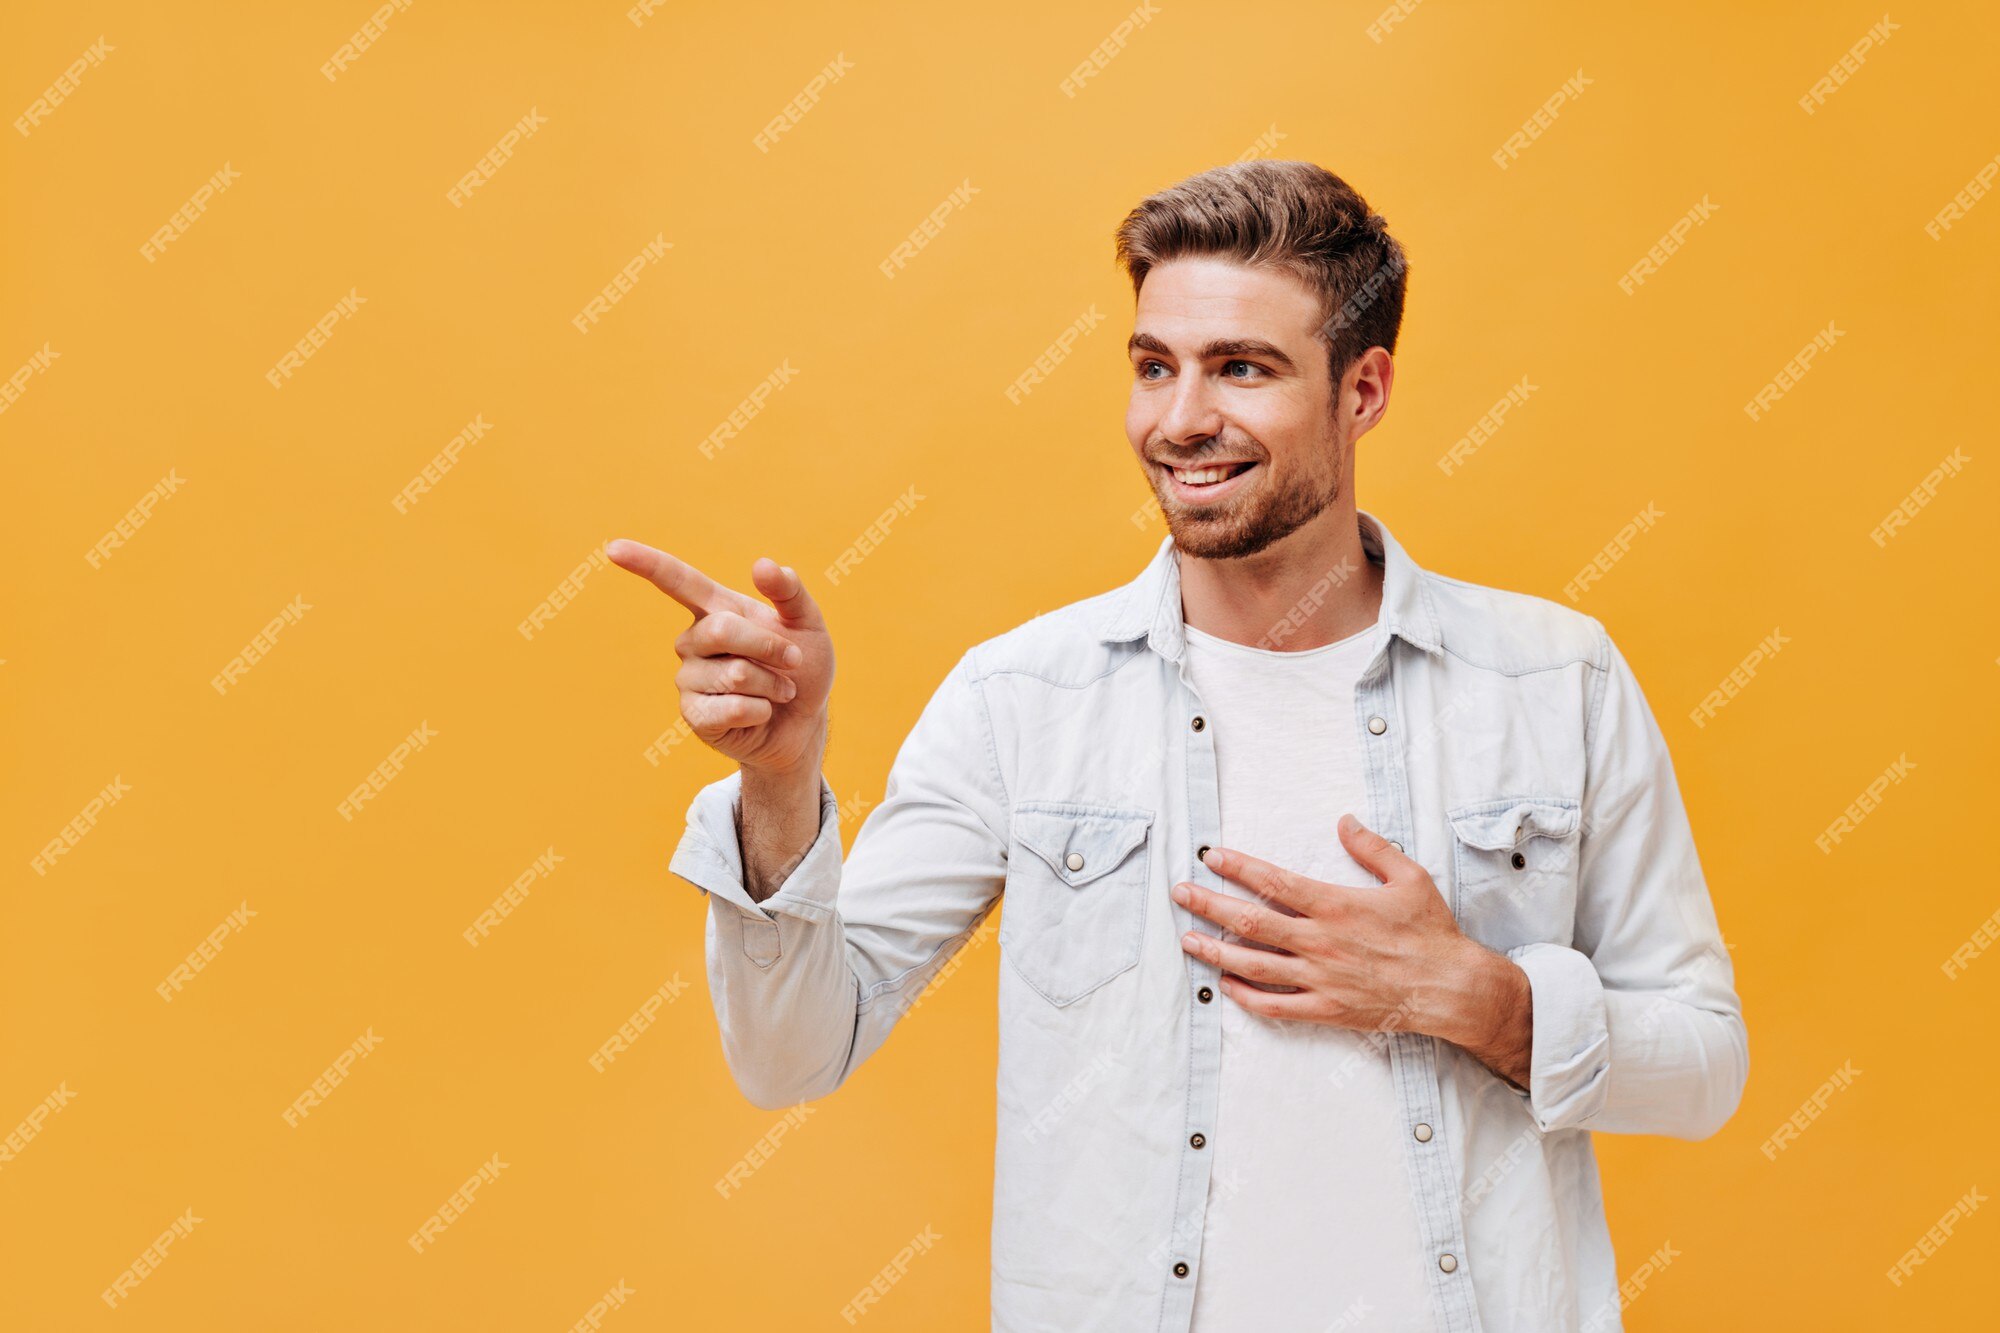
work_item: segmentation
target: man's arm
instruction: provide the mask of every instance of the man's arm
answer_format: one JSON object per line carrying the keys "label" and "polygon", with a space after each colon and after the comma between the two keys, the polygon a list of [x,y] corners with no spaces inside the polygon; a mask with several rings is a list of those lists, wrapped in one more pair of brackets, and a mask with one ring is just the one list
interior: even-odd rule
{"label": "man's arm", "polygon": [[1008,818],[982,693],[967,653],[941,683],[897,753],[882,802],[869,812],[843,865],[837,801],[816,769],[811,774],[813,819],[800,856],[798,786],[739,771],[698,793],[670,869],[711,895],[706,934],[707,967],[726,1060],[749,1100],[773,1110],[835,1091],[885,1040],[898,1019],[989,913],[1004,886]]}
{"label": "man's arm", "polygon": [[[1703,1138],[1720,1128],[1737,1106],[1747,1075],[1747,1039],[1727,957],[1663,738],[1629,667],[1606,635],[1601,640],[1589,722],[1574,948],[1539,942],[1498,954],[1462,934],[1425,868],[1348,814],[1338,824],[1343,847],[1383,882],[1370,890],[1322,883],[1227,848],[1210,848],[1205,866],[1291,912],[1285,914],[1186,882],[1172,886],[1173,900],[1235,934],[1276,947],[1274,951],[1223,942],[1204,932],[1187,932],[1182,947],[1225,970],[1220,984],[1229,998],[1256,1014],[1369,1031],[1413,1030],[1456,1044],[1514,1086],[1544,1132],[1571,1128]],[[1296,988],[1277,993],[1243,984],[1237,978]]]}
{"label": "man's arm", "polygon": [[1531,982],[1534,1019],[1530,1105],[1539,1128],[1658,1134],[1697,1140],[1717,1132],[1736,1110],[1748,1075],[1747,1037],[1728,952],[1721,935],[1663,735],[1626,660],[1606,634],[1600,641],[1601,672],[1589,727],[1574,948],[1535,943],[1509,951]]}
{"label": "man's arm", "polygon": [[726,1059],[743,1092],[757,1105],[776,1109],[835,1090],[880,1044],[906,1008],[990,910],[1004,883],[1008,812],[983,692],[969,653],[961,658],[922,713],[892,766],[884,801],[869,814],[843,867],[837,802],[821,774],[835,661],[827,625],[795,570],[764,558],[752,565],[752,580],[769,606],[723,585],[665,551],[621,539],[605,549],[611,561],[646,579],[693,614],[694,622],[676,641],[681,712],[693,736],[737,764],[739,770],[696,795],[670,869],[712,895],[706,926],[706,961]]}

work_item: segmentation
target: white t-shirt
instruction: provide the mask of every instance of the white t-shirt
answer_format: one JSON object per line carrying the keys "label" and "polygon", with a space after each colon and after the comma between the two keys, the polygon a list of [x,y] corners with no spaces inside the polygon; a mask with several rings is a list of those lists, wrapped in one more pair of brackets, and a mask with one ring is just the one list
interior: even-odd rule
{"label": "white t-shirt", "polygon": [[[1238,1330],[1429,1329],[1434,1324],[1387,1046],[1364,1032],[1253,1016],[1220,994],[1221,1078],[1216,1123],[1208,1136],[1213,1162],[1193,1311],[1194,1333],[1234,1333]],[[1188,666],[1217,754],[1223,845],[1323,881],[1357,887],[1381,882],[1348,857],[1335,827],[1343,812],[1369,820],[1353,702],[1355,681],[1376,650],[1379,625],[1316,650],[1272,651],[1230,642],[1187,626]],[[1251,892],[1225,880],[1223,891],[1251,899]]]}

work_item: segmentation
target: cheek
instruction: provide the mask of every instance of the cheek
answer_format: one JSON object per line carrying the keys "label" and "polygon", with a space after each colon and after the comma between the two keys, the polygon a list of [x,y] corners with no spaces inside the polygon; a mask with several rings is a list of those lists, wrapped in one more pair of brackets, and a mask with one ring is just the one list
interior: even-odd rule
{"label": "cheek", "polygon": [[1155,431],[1158,419],[1158,410],[1135,388],[1128,400],[1125,423],[1128,441],[1136,456],[1144,459],[1144,446]]}
{"label": "cheek", "polygon": [[1271,395],[1268,402],[1260,402],[1232,415],[1232,421],[1262,444],[1269,457],[1269,465],[1273,473],[1308,471],[1325,463],[1331,444],[1326,423],[1313,418],[1303,406]]}

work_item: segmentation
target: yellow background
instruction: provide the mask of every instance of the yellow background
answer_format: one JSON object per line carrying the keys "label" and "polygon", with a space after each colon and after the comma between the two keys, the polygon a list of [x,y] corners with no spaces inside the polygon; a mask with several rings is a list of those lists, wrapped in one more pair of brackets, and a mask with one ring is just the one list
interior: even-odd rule
{"label": "yellow background", "polygon": [[[676,605],[607,568],[530,641],[515,626],[608,536],[647,539],[743,588],[760,553],[808,572],[840,651],[830,778],[841,798],[875,799],[906,727],[966,645],[1133,577],[1163,534],[1122,434],[1131,293],[1110,258],[1111,229],[1144,194],[1253,149],[1324,163],[1361,188],[1411,253],[1411,291],[1392,412],[1361,449],[1360,497],[1430,569],[1551,597],[1649,501],[1665,516],[1583,600],[1630,656],[1671,744],[1747,1009],[1754,1072],[1739,1116],[1712,1142],[1599,1139],[1621,1275],[1666,1243],[1679,1253],[1627,1310],[1632,1329],[1941,1327],[1989,1318],[2000,1221],[1983,1208],[1898,1289],[1884,1273],[1967,1189],[2000,1187],[1992,1046],[2000,957],[1948,981],[1940,965],[2000,904],[1982,843],[1994,806],[1996,623],[1989,439],[2000,201],[1932,240],[1923,226],[1995,153],[1996,23],[1974,3],[1893,8],[1898,30],[1811,116],[1796,101],[1883,15],[1870,5],[1420,6],[1377,43],[1371,4],[1197,5],[1170,0],[1074,98],[1058,86],[1132,7],[667,5],[637,26],[621,4],[413,4],[333,83],[319,69],[370,15],[369,3],[302,6],[54,5],[11,13],[0,62],[7,122],[100,36],[114,49],[28,137],[0,125],[0,378],[48,344],[61,356],[0,416],[6,796],[0,970],[0,1136],[64,1082],[76,1099],[0,1170],[0,1328],[566,1328],[621,1278],[635,1293],[605,1328],[845,1328],[838,1310],[926,1224],[942,1239],[863,1322],[877,1331],[985,1326],[997,947],[988,941],[728,1199],[714,1185],[778,1119],[738,1096],[721,1061],[700,955],[704,901],[665,869],[690,797],[727,769],[697,744],[642,758],[674,720]],[[187,1208],[205,1220],[114,1313],[97,1295]],[[1868,532],[1955,447],[1973,460],[1885,550]],[[263,373],[350,289],[367,302],[280,391]],[[1761,423],[1741,408],[1829,320],[1845,333]],[[421,722],[438,736],[351,824],[335,806]],[[493,1153],[509,1167],[424,1254],[405,1238]],[[587,336],[568,321],[658,233],[674,246]],[[459,933],[548,847],[565,859],[476,950]],[[818,574],[909,486],[925,498],[838,588]],[[1830,856],[1813,840],[1898,755],[1916,768]],[[531,107],[548,120],[462,209],[445,193]],[[45,877],[28,862],[114,776],[132,789]],[[1436,460],[1524,375],[1538,390],[1456,475]],[[1616,279],[1702,198],[1717,212],[1636,295]],[[368,1028],[383,1043],[296,1129],[280,1113]],[[689,989],[607,1070],[587,1059],[652,992],[678,975]],[[225,697],[208,681],[296,596],[313,607]],[[257,913],[170,1005],[153,989],[242,901]],[[390,498],[478,414],[492,428],[407,515]],[[1774,628],[1791,641],[1707,727],[1688,714]],[[1775,1162],[1758,1147],[1846,1061],[1863,1072]],[[155,263],[139,247],[225,163],[241,176]],[[83,556],[170,469],[186,482],[101,569]],[[1004,390],[1091,306],[1104,322],[1019,406]],[[838,55],[854,66],[767,154],[751,138]],[[798,376],[714,459],[699,442],[784,361]],[[1490,155],[1577,70],[1592,82],[1504,172]],[[893,281],[876,265],[965,180],[979,191]]]}

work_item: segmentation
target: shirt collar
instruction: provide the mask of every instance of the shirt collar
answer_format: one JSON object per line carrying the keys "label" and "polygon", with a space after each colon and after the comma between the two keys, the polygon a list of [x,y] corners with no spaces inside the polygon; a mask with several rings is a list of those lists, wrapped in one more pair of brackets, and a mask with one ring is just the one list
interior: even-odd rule
{"label": "shirt collar", "polygon": [[[1181,605],[1179,554],[1168,534],[1138,577],[1112,594],[1099,623],[1102,642],[1128,642],[1144,637],[1158,653],[1179,662],[1185,643],[1183,610]],[[1442,651],[1441,629],[1424,571],[1412,561],[1384,524],[1366,510],[1357,512],[1357,525],[1367,558],[1384,567],[1384,587],[1378,622],[1386,637],[1396,635],[1429,654]]]}

